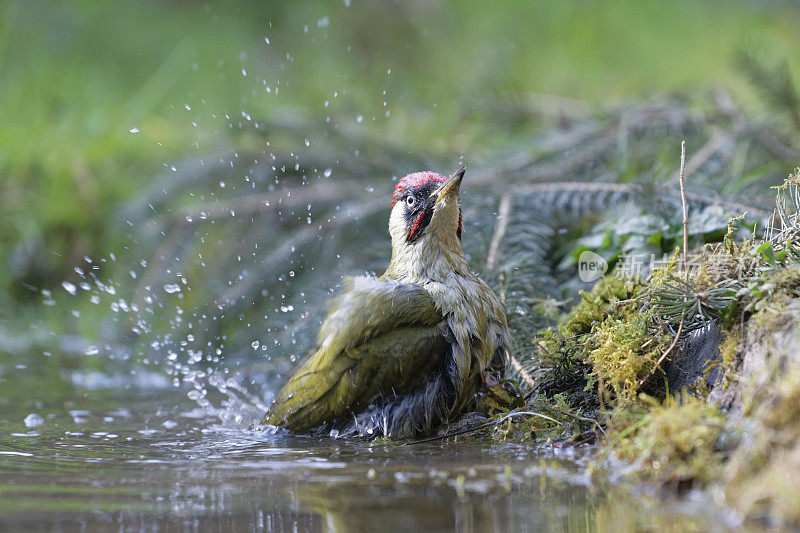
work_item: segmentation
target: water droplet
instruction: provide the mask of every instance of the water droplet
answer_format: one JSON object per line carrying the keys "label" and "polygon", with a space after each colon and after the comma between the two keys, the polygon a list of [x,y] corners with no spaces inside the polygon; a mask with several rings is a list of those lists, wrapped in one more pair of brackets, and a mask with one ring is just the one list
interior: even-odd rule
{"label": "water droplet", "polygon": [[251,343],[251,347],[256,350],[259,348],[260,344],[261,343],[257,340],[256,340]]}
{"label": "water droplet", "polygon": [[361,115],[360,114],[357,118],[357,123],[359,123],[359,124],[363,122],[363,116]]}
{"label": "water droplet", "polygon": [[188,103],[184,105],[185,109],[189,111],[192,109],[190,105]]}
{"label": "water droplet", "polygon": [[39,426],[44,423],[44,419],[39,415],[35,413],[31,413],[24,419],[24,423],[26,427],[31,428]]}
{"label": "water droplet", "polygon": [[130,129],[129,128],[129,132],[133,134],[139,133],[140,129],[139,131],[138,127],[134,127]]}
{"label": "water droplet", "polygon": [[76,294],[77,290],[76,286],[72,283],[67,281],[63,281],[62,284],[63,287],[69,294],[74,295]]}
{"label": "water droplet", "polygon": [[172,294],[175,293],[180,292],[180,286],[176,284],[165,284],[164,287],[165,292]]}
{"label": "water droplet", "polygon": [[326,178],[330,178],[332,174],[332,169],[330,168],[328,168],[324,170],[323,175]]}
{"label": "water droplet", "polygon": [[99,353],[99,348],[96,346],[94,346],[93,345],[86,348],[85,353],[87,355],[95,355]]}

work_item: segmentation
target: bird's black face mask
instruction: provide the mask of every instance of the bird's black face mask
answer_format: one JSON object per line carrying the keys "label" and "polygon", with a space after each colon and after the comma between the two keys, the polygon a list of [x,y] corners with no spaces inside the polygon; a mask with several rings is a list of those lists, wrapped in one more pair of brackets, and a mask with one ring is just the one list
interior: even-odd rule
{"label": "bird's black face mask", "polygon": [[433,214],[435,199],[430,196],[439,184],[432,181],[408,192],[402,200],[405,204],[405,213],[406,227],[408,228],[407,241],[411,243],[415,242],[422,235],[429,224]]}

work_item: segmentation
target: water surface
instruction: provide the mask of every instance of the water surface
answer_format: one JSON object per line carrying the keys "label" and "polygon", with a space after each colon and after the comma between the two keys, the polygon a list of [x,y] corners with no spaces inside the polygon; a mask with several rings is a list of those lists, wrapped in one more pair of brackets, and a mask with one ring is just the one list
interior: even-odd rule
{"label": "water surface", "polygon": [[721,528],[723,513],[709,510],[708,499],[699,494],[674,502],[609,483],[604,474],[586,470],[588,448],[522,445],[471,438],[406,446],[394,443],[292,437],[251,429],[255,409],[220,418],[218,410],[200,407],[156,372],[112,376],[98,371],[60,369],[52,354],[0,359],[0,530],[119,531],[159,530],[332,531],[554,530],[657,529],[696,530]]}

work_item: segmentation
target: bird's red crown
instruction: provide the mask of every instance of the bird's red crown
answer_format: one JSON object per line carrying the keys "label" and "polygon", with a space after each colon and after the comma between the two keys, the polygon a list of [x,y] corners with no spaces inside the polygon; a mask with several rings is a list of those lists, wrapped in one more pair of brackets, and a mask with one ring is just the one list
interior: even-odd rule
{"label": "bird's red crown", "polygon": [[390,207],[393,207],[398,200],[402,198],[406,191],[420,187],[430,182],[435,182],[442,183],[448,180],[446,176],[430,171],[423,171],[409,174],[400,179],[396,186],[392,195]]}

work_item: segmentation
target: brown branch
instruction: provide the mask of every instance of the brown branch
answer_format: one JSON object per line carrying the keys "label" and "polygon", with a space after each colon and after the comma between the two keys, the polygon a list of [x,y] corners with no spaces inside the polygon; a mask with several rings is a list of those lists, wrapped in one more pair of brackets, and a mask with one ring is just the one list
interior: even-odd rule
{"label": "brown branch", "polygon": [[499,203],[497,219],[489,250],[486,261],[486,269],[491,270],[496,269],[500,253],[500,245],[504,236],[511,216],[512,206],[512,196],[511,191],[507,191],[502,197]]}
{"label": "brown branch", "polygon": [[529,387],[534,388],[536,384],[534,379],[532,377],[524,368],[517,358],[512,355],[507,350],[506,353],[512,366],[519,374],[522,379]]}

